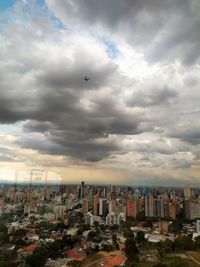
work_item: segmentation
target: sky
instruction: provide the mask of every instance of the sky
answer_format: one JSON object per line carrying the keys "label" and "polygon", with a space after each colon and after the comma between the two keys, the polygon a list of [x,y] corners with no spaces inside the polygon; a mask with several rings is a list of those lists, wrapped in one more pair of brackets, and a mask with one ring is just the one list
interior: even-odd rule
{"label": "sky", "polygon": [[[200,185],[200,92],[199,87],[200,75],[200,0],[85,0],[32,0],[6,1],[0,0],[0,178],[3,182],[7,177],[12,180],[16,171],[30,173],[26,176],[21,174],[26,181],[33,169],[59,174],[64,183],[78,183],[83,180],[87,183],[143,185],[169,186]],[[91,78],[87,82],[82,79],[85,75]]]}

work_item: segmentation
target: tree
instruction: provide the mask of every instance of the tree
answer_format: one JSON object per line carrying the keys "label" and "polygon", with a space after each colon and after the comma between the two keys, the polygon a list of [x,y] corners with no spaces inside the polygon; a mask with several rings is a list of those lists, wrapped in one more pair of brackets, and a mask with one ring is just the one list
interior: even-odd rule
{"label": "tree", "polygon": [[200,236],[199,236],[195,238],[194,244],[194,248],[198,251],[200,250]]}
{"label": "tree", "polygon": [[145,221],[146,219],[145,215],[145,211],[143,210],[141,211],[136,215],[135,220],[138,222]]}
{"label": "tree", "polygon": [[124,236],[127,238],[133,238],[134,240],[135,237],[133,231],[129,229],[125,229],[124,232]]}
{"label": "tree", "polygon": [[90,231],[88,234],[88,239],[93,239],[98,236],[98,233],[95,231]]}
{"label": "tree", "polygon": [[154,265],[152,266],[154,267],[167,267],[167,265],[163,263],[158,263]]}
{"label": "tree", "polygon": [[145,242],[145,236],[143,231],[138,231],[140,232],[137,232],[136,238],[136,242],[139,244],[144,244]]}
{"label": "tree", "polygon": [[83,232],[86,231],[90,230],[90,225],[88,224],[85,224],[81,225],[77,232],[78,235],[82,235]]}
{"label": "tree", "polygon": [[137,255],[138,251],[135,240],[132,238],[127,238],[125,244],[125,253],[128,259],[129,260],[133,260],[137,262],[138,261],[138,257]]}
{"label": "tree", "polygon": [[183,224],[181,220],[178,218],[169,226],[169,231],[176,234],[177,233],[181,232],[183,228]]}
{"label": "tree", "polygon": [[189,267],[189,265],[187,261],[179,257],[178,257],[176,258],[175,258],[173,262],[168,266],[170,267]]}
{"label": "tree", "polygon": [[13,235],[14,236],[14,240],[15,238],[16,240],[20,238],[22,238],[26,235],[27,231],[28,230],[23,229],[19,229],[15,231]]}
{"label": "tree", "polygon": [[165,241],[161,241],[159,244],[158,249],[157,249],[160,256],[162,257],[164,255],[173,251],[173,242],[171,240],[167,239]]}
{"label": "tree", "polygon": [[188,236],[179,236],[174,242],[174,247],[175,251],[177,251],[192,250],[193,248],[193,243],[192,239]]}
{"label": "tree", "polygon": [[102,250],[108,252],[110,252],[114,250],[114,249],[113,245],[107,244],[103,244],[102,246]]}

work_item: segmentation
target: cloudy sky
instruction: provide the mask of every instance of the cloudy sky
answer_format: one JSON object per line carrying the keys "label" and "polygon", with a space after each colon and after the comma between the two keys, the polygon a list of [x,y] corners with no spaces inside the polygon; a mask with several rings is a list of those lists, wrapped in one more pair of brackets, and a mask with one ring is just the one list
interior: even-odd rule
{"label": "cloudy sky", "polygon": [[[89,183],[108,183],[154,185],[198,185],[200,181],[200,52],[200,0],[83,0],[18,0],[0,1],[0,160],[1,180],[10,170],[27,171],[35,168],[60,173],[63,180],[70,183],[84,180]],[[81,78],[87,75],[91,78],[87,83]]]}

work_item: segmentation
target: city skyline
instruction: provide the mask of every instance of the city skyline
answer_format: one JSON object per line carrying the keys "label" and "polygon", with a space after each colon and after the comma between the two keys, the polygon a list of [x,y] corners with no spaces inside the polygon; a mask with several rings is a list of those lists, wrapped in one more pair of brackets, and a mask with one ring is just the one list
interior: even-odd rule
{"label": "city skyline", "polygon": [[200,38],[198,34],[200,4],[198,0],[184,1],[180,0],[104,1],[34,0],[13,0],[0,3],[0,61],[0,180],[12,170],[20,172],[30,172],[33,168],[58,173],[63,183],[78,183],[83,180],[88,184],[110,184],[174,186],[198,186],[200,182],[200,144],[199,105],[200,101],[199,80],[199,54]]}

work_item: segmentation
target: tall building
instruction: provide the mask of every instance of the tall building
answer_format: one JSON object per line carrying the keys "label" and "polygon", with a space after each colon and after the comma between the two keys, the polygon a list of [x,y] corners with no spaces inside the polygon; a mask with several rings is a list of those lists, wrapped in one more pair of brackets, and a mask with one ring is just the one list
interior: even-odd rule
{"label": "tall building", "polygon": [[184,187],[184,198],[187,199],[191,198],[192,196],[192,189],[188,186],[186,187]]}
{"label": "tall building", "polygon": [[169,203],[169,207],[168,205],[169,209],[169,217],[173,219],[177,218],[176,217],[176,203],[170,202]]}
{"label": "tall building", "polygon": [[109,214],[111,213],[115,213],[116,211],[116,201],[114,200],[110,200],[108,204],[108,208]]}
{"label": "tall building", "polygon": [[153,195],[151,193],[147,193],[145,196],[145,216],[148,217],[154,217],[154,204]]}
{"label": "tall building", "polygon": [[184,206],[185,218],[188,220],[192,220],[200,218],[200,204],[197,200],[193,200],[189,199],[184,201]]}
{"label": "tall building", "polygon": [[88,212],[86,215],[86,219],[85,217],[86,221],[85,220],[86,224],[93,225],[94,221],[94,217],[92,213]]}
{"label": "tall building", "polygon": [[81,189],[80,196],[81,194],[80,198],[83,199],[85,196],[85,183],[83,180],[81,183],[80,191]]}
{"label": "tall building", "polygon": [[99,213],[99,196],[97,195],[95,195],[93,201],[93,211],[95,216],[97,216]]}
{"label": "tall building", "polygon": [[104,216],[106,216],[108,212],[108,208],[107,201],[106,199],[99,199],[99,215]]}
{"label": "tall building", "polygon": [[135,200],[137,199],[128,199],[127,202],[127,216],[130,217],[134,217],[134,219],[139,212],[140,210],[140,201],[139,199]]}
{"label": "tall building", "polygon": [[162,196],[163,195],[158,195],[157,198],[153,199],[153,217],[165,218],[163,217],[165,217],[164,210],[164,200]]}
{"label": "tall building", "polygon": [[197,220],[196,223],[196,229],[197,233],[200,233],[200,220]]}
{"label": "tall building", "polygon": [[85,197],[82,201],[82,210],[83,214],[89,213],[88,212],[88,199],[86,198]]}

